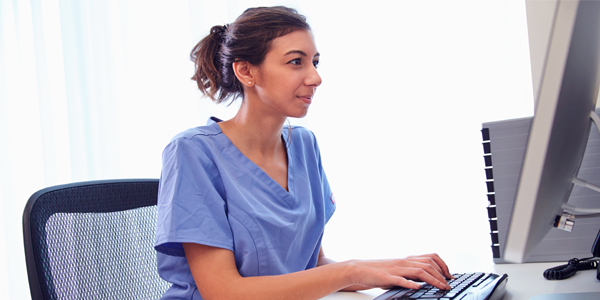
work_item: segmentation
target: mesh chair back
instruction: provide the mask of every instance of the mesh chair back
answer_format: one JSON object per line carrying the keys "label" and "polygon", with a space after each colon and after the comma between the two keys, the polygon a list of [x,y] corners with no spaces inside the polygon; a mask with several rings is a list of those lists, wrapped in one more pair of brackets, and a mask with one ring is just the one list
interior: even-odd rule
{"label": "mesh chair back", "polygon": [[108,180],[77,183],[46,188],[32,195],[26,206],[23,217],[25,252],[32,299],[159,299],[170,285],[159,277],[156,270],[156,253],[153,247],[155,232],[158,180],[152,179],[132,180]]}

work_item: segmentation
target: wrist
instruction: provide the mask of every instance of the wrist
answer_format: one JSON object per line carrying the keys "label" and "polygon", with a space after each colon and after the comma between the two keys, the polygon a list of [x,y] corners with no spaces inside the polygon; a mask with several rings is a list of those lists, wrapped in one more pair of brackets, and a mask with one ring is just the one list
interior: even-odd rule
{"label": "wrist", "polygon": [[364,278],[364,269],[361,268],[360,260],[350,260],[344,262],[343,269],[344,278],[345,286],[341,291],[356,291],[365,290],[371,288],[361,284]]}
{"label": "wrist", "polygon": [[349,260],[342,263],[342,270],[341,274],[345,274],[343,276],[345,287],[356,285],[358,281],[357,278],[358,273],[359,275],[358,269],[357,260]]}

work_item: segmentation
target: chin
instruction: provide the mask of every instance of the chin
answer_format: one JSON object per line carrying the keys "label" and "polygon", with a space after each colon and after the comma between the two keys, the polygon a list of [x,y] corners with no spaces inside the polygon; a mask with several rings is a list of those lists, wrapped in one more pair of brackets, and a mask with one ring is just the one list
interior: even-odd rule
{"label": "chin", "polygon": [[301,118],[305,117],[308,113],[308,110],[304,110],[304,111],[293,114],[292,114],[288,117],[297,118]]}

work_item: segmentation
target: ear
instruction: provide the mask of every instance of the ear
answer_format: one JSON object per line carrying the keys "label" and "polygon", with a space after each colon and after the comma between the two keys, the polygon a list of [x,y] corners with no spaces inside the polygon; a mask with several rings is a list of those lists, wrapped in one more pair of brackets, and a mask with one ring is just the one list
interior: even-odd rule
{"label": "ear", "polygon": [[241,61],[239,62],[233,62],[232,66],[235,74],[237,78],[243,86],[250,87],[254,86],[256,78],[255,77],[255,69],[253,65],[245,61]]}

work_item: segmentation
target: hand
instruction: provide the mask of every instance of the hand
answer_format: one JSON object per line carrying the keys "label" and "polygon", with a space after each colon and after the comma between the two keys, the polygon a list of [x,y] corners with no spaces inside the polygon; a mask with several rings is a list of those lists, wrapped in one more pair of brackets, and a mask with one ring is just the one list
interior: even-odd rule
{"label": "hand", "polygon": [[445,262],[438,255],[434,253],[435,254],[429,254],[414,256],[410,256],[405,259],[410,260],[412,260],[430,264],[434,266],[446,279],[454,279],[454,278],[449,271],[449,269]]}
{"label": "hand", "polygon": [[426,254],[428,255],[412,256],[402,259],[383,260],[367,261],[354,261],[348,262],[355,267],[354,284],[368,288],[372,288],[376,287],[383,288],[388,288],[392,286],[399,286],[414,289],[418,289],[422,285],[412,280],[422,281],[441,289],[448,289],[450,288],[446,281],[446,278],[452,278],[447,266],[443,260],[436,254]]}

